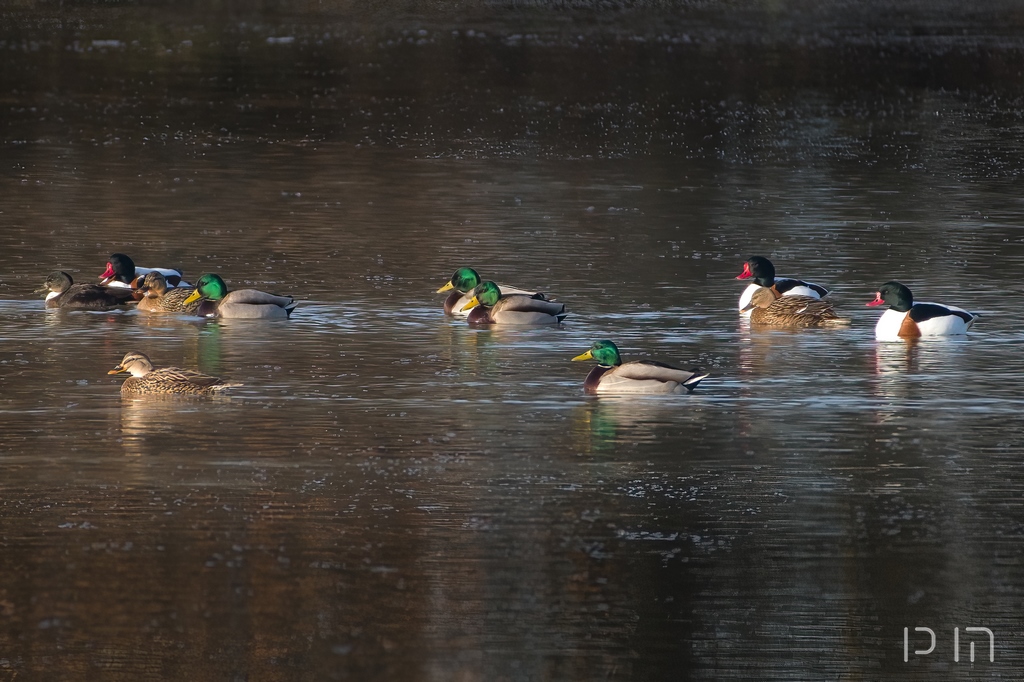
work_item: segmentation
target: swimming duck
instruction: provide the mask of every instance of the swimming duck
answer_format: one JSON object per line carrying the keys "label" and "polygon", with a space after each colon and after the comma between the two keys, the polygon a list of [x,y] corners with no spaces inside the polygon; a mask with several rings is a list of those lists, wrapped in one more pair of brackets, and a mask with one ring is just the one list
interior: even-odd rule
{"label": "swimming duck", "polygon": [[131,290],[110,288],[93,284],[74,284],[72,277],[64,271],[54,271],[48,275],[43,286],[36,293],[48,292],[44,304],[46,308],[101,310],[132,303],[134,299]]}
{"label": "swimming duck", "polygon": [[156,268],[146,268],[136,267],[133,260],[127,255],[120,253],[113,253],[106,264],[106,270],[99,276],[102,284],[112,287],[125,287],[132,288],[136,286],[135,280],[152,271],[157,271],[164,275],[167,282],[168,287],[189,286],[187,282],[182,281],[182,272],[178,269]]}
{"label": "swimming duck", "polygon": [[201,304],[199,300],[187,305],[183,302],[195,291],[190,287],[178,287],[169,289],[164,275],[158,271],[150,271],[143,279],[139,289],[143,296],[139,301],[138,308],[148,312],[159,312],[181,313],[191,315],[197,315]]}
{"label": "swimming duck", "polygon": [[924,337],[959,335],[966,334],[974,322],[977,316],[960,308],[932,303],[914,303],[912,294],[909,288],[897,281],[890,281],[882,285],[877,291],[875,300],[868,302],[866,306],[878,306],[886,303],[889,307],[878,320],[875,330],[876,339],[886,341]]}
{"label": "swimming duck", "polygon": [[298,304],[292,297],[276,295],[253,289],[243,289],[229,292],[222,278],[215,274],[203,274],[197,282],[196,289],[182,304],[186,306],[203,299],[196,314],[203,317],[217,317],[235,319],[287,319]]}
{"label": "swimming duck", "polygon": [[110,370],[107,374],[131,373],[121,386],[122,394],[176,394],[207,395],[224,389],[242,385],[235,383],[228,383],[217,377],[206,375],[196,371],[172,367],[154,369],[150,358],[143,353],[136,351],[129,351],[114,369]]}
{"label": "swimming duck", "polygon": [[684,370],[658,362],[645,360],[622,363],[617,346],[609,340],[602,340],[594,343],[587,352],[572,358],[572,361],[596,360],[599,365],[591,370],[584,382],[584,389],[586,393],[659,394],[679,394],[692,391],[707,374],[701,374],[699,369]]}
{"label": "swimming duck", "polygon": [[537,298],[524,294],[504,294],[495,282],[485,281],[474,289],[473,296],[462,309],[470,311],[468,318],[470,324],[534,325],[545,324],[556,324],[562,322],[567,315],[564,304]]}
{"label": "swimming duck", "polygon": [[819,285],[799,280],[787,278],[776,279],[774,266],[771,261],[766,258],[758,256],[751,256],[744,264],[743,271],[735,278],[741,280],[753,278],[753,283],[748,286],[741,295],[739,301],[739,311],[749,310],[750,299],[754,292],[763,287],[771,289],[776,297],[795,295],[806,296],[817,299],[828,295],[828,290]]}
{"label": "swimming duck", "polygon": [[849,325],[849,320],[838,316],[831,302],[807,296],[788,295],[777,298],[770,288],[759,287],[753,294],[747,308],[750,312],[750,324],[768,326],[793,328],[816,327],[833,327]]}
{"label": "swimming duck", "polygon": [[[483,282],[475,269],[465,267],[458,268],[449,281],[435,292],[438,293],[451,291],[444,303],[444,311],[446,315],[469,315],[468,310],[464,310],[465,305],[472,299],[474,289]],[[527,295],[542,300],[549,300],[544,293],[532,292],[504,285],[498,285],[503,294],[518,294]]]}

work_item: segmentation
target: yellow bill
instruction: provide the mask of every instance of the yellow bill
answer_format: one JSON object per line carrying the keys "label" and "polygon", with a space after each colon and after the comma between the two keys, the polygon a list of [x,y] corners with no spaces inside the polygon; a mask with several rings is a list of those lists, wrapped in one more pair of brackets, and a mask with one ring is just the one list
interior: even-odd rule
{"label": "yellow bill", "polygon": [[461,311],[466,311],[481,305],[478,299],[475,295],[466,305],[461,308]]}
{"label": "yellow bill", "polygon": [[182,305],[186,305],[200,299],[201,295],[198,289],[195,289],[182,303]]}
{"label": "yellow bill", "polygon": [[447,283],[436,291],[436,293],[442,293],[450,290],[454,288],[454,286],[451,281],[448,281]]}
{"label": "yellow bill", "polygon": [[593,355],[590,349],[584,353],[572,358],[572,361],[578,361],[589,360],[593,359]]}

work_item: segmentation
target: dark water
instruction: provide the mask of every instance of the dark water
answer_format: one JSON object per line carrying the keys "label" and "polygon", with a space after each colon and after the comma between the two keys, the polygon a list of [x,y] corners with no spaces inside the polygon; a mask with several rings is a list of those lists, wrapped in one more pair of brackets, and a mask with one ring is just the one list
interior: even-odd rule
{"label": "dark water", "polygon": [[[0,573],[0,679],[387,680],[731,680],[1018,679],[1024,666],[1024,502],[1021,325],[1024,17],[1015,6],[899,3],[629,6],[263,4],[258,11],[232,4],[21,4],[0,7]],[[128,252],[142,265],[181,265],[190,277],[217,270],[235,287],[256,286],[303,300],[290,322],[209,322],[129,313],[46,312],[32,290],[56,267],[91,282],[113,250]],[[850,330],[752,333],[735,315],[741,264],[751,253],[772,257],[781,271],[830,285]],[[572,313],[560,328],[474,329],[442,317],[435,289],[466,263],[496,279],[553,293]],[[702,366],[712,374],[691,397],[593,400],[581,394],[587,367],[568,361],[598,338],[613,338],[626,354]],[[874,342],[872,292],[887,279],[902,279],[920,295],[982,314],[969,338],[908,346]],[[122,399],[110,370],[130,348],[148,352],[157,364],[197,368],[245,385],[218,399]],[[985,626],[995,633],[994,663],[982,635],[964,629]]]}

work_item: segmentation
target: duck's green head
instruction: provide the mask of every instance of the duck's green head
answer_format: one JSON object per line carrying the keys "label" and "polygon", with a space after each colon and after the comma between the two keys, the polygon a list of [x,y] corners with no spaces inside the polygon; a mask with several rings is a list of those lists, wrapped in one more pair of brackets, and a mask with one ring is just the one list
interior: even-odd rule
{"label": "duck's green head", "polygon": [[221,277],[215,274],[208,273],[201,276],[197,282],[195,290],[182,304],[188,304],[200,299],[204,298],[215,301],[223,299],[228,293],[226,285]]}
{"label": "duck's green head", "polygon": [[572,361],[595,360],[602,366],[611,367],[621,365],[621,360],[617,346],[612,341],[606,340],[602,340],[594,343],[589,351],[572,358]]}
{"label": "duck's green head", "polygon": [[440,293],[455,289],[464,294],[467,294],[475,289],[481,282],[479,274],[471,268],[463,267],[456,270],[449,282],[436,291]]}
{"label": "duck's green head", "polygon": [[898,281],[890,281],[882,285],[877,291],[875,300],[867,303],[866,306],[876,306],[888,304],[890,308],[899,312],[907,312],[913,307],[913,296],[910,289]]}
{"label": "duck's green head", "polygon": [[500,288],[494,282],[486,281],[479,284],[473,291],[473,298],[461,309],[464,311],[469,310],[478,306],[491,307],[496,304],[501,296]]}

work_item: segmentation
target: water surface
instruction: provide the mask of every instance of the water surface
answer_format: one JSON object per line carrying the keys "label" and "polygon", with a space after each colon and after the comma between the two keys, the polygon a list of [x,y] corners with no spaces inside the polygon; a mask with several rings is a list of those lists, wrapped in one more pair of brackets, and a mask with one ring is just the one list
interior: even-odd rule
{"label": "water surface", "polygon": [[[0,15],[0,316],[0,675],[3,679],[772,680],[871,679],[1015,679],[1024,662],[1019,606],[1024,595],[1021,353],[1020,117],[1024,48],[1019,15],[1000,5],[835,4],[828,9],[792,2],[773,9],[681,4],[671,10],[467,5],[423,11],[278,4],[256,15],[237,8],[19,5]],[[232,285],[292,294],[303,301],[290,322],[216,322],[137,313],[46,312],[33,291],[53,268],[92,282],[112,251],[129,252],[141,265],[182,266],[189,277],[216,270]],[[736,316],[737,275],[749,254],[768,255],[781,271],[829,285],[850,329],[754,332]],[[572,313],[561,327],[477,330],[443,316],[436,290],[459,265],[558,296]],[[712,374],[692,396],[622,400],[584,397],[585,364],[568,362],[599,338],[615,339],[625,355],[701,366]],[[969,338],[911,345],[875,343],[868,299],[888,279],[905,281],[921,298],[954,304],[982,314]],[[106,375],[128,349],[245,384],[217,399],[120,398],[120,378]],[[934,628],[937,651],[903,661],[903,628]],[[996,633],[995,661],[968,661],[966,626]],[[953,661],[953,628],[961,629],[961,661]]]}

